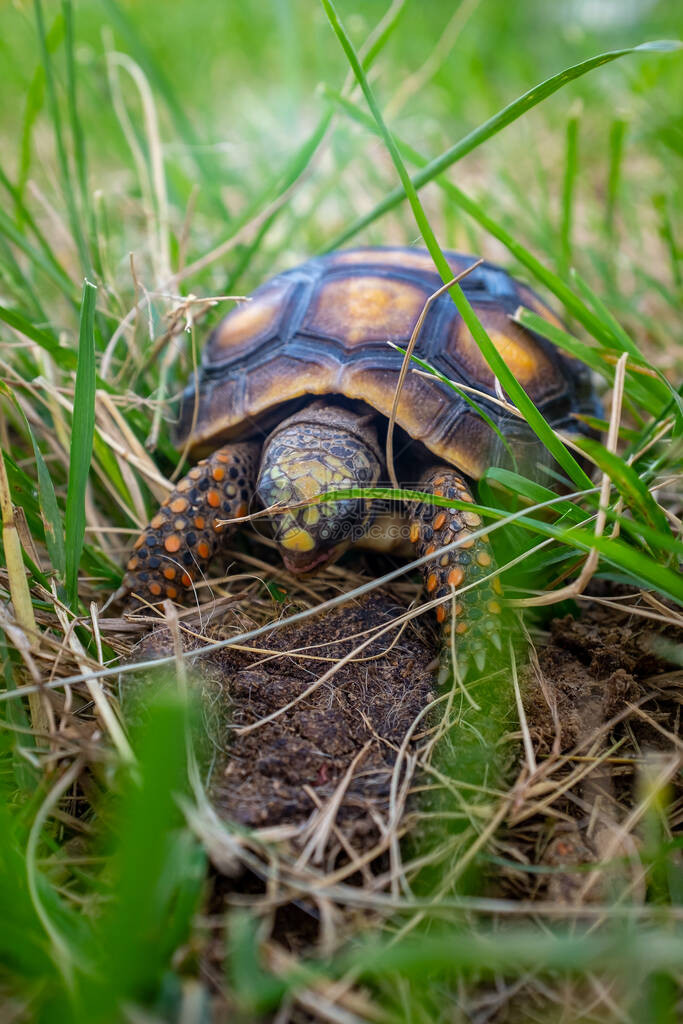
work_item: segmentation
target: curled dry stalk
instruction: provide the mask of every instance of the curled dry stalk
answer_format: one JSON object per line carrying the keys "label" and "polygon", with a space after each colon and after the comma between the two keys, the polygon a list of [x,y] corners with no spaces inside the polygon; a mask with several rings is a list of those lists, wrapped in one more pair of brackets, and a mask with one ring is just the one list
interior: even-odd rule
{"label": "curled dry stalk", "polygon": [[394,430],[399,403],[402,390],[416,343],[429,310],[434,301],[467,276],[484,261],[480,258],[471,265],[443,285],[428,297],[415,325],[405,352],[396,387],[388,425],[386,443],[386,458],[387,470],[393,487],[399,490],[400,486],[395,472],[393,442]]}

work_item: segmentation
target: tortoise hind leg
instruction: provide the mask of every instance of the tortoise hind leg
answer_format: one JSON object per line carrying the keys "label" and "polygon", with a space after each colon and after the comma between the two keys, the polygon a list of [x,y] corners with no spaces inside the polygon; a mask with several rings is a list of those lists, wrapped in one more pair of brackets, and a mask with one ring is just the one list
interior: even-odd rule
{"label": "tortoise hind leg", "polygon": [[[465,663],[473,658],[481,672],[492,644],[500,650],[500,584],[497,576],[461,594],[460,589],[490,574],[496,567],[487,537],[474,538],[467,536],[482,528],[482,519],[477,513],[423,502],[408,509],[411,526],[410,536],[420,556],[428,555],[459,539],[459,546],[422,566],[426,590],[430,598],[454,596],[455,601],[445,601],[436,608],[437,619],[443,625],[444,654],[448,655],[452,639],[457,639],[461,653],[460,664],[464,674]],[[473,498],[464,480],[452,467],[443,465],[430,468],[421,479],[417,489],[445,498],[471,502]]]}
{"label": "tortoise hind leg", "polygon": [[259,456],[259,445],[254,442],[225,445],[196,465],[165,500],[148,526],[135,543],[119,595],[128,603],[135,605],[141,601],[155,604],[167,598],[184,604],[193,595],[193,585],[206,571],[212,559],[233,531],[235,527],[219,525],[222,520],[239,518],[247,514],[249,501],[253,495]]}

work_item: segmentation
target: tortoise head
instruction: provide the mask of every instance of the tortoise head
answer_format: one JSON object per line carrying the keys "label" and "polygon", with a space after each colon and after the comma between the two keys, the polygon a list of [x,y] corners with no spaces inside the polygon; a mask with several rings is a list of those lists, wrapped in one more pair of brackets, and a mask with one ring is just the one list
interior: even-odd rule
{"label": "tortoise head", "polygon": [[270,517],[274,535],[287,569],[297,573],[307,573],[336,559],[348,546],[361,538],[372,521],[372,503],[360,497],[329,501],[314,500],[328,492],[374,486],[380,475],[382,462],[376,433],[371,416],[358,414],[336,406],[325,407],[317,402],[284,421],[269,437],[264,445],[256,490],[259,499],[265,507],[280,506],[283,511],[274,511]]}

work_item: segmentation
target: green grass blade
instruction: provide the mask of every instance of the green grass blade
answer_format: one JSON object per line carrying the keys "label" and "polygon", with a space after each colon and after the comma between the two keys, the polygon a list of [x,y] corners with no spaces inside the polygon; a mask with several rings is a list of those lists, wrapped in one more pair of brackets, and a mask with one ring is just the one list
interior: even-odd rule
{"label": "green grass blade", "polygon": [[609,136],[609,163],[607,181],[607,198],[605,210],[605,227],[608,234],[612,237],[615,227],[615,217],[621,181],[621,173],[627,124],[625,120],[617,117],[611,124]]}
{"label": "green grass blade", "polygon": [[72,235],[77,247],[83,270],[88,273],[90,267],[90,259],[85,236],[72,185],[72,177],[67,154],[66,137],[63,129],[52,66],[52,60],[47,43],[42,6],[42,0],[34,0],[34,6],[41,58],[45,73],[46,92],[52,125],[54,130],[55,145],[60,169],[62,189],[67,206]]}
{"label": "green grass blade", "polygon": [[37,344],[49,354],[59,366],[66,370],[71,370],[75,369],[77,362],[75,355],[70,350],[60,347],[56,338],[50,333],[38,327],[19,313],[0,306],[0,320]]}
{"label": "green grass blade", "polygon": [[[680,49],[681,42],[664,40],[603,53],[572,66],[549,78],[525,93],[474,130],[440,156],[429,162],[411,181],[415,189],[422,188],[456,162],[567,84],[595,69],[627,55],[646,52],[669,53]],[[328,251],[344,244],[369,225],[404,201],[407,195],[403,187],[395,189],[369,212],[354,222],[329,244]]]}
{"label": "green grass blade", "polygon": [[578,168],[578,143],[579,119],[576,115],[567,120],[566,133],[565,168],[563,181],[562,200],[562,214],[560,232],[560,244],[561,266],[563,273],[567,274],[572,263],[572,236],[576,179]]}
{"label": "green grass blade", "polygon": [[[512,373],[480,322],[460,286],[456,284],[448,292],[488,364],[532,429],[578,488],[590,487],[590,480],[562,442],[555,434]],[[385,124],[373,93],[351,42],[342,25],[330,0],[321,0],[329,20],[353,70],[396,168],[409,201],[417,224],[437,270],[445,284],[452,279],[452,271],[439,245],[423,209],[394,139]]]}
{"label": "green grass blade", "polygon": [[32,264],[50,278],[73,306],[77,304],[73,283],[55,260],[49,258],[39,251],[28,241],[23,233],[17,229],[10,217],[0,207],[0,230],[12,244],[16,246],[28,256]]}
{"label": "green grass blade", "polygon": [[[25,188],[28,180],[31,162],[31,148],[34,125],[44,103],[45,81],[45,73],[43,65],[39,63],[36,68],[26,93],[26,104],[22,126],[18,176],[18,198],[19,226],[21,226],[24,213],[22,209]],[[46,36],[46,45],[49,52],[53,53],[61,43],[64,33],[64,21],[62,15],[58,12]]]}
{"label": "green grass blade", "polygon": [[78,571],[84,542],[86,518],[85,499],[92,454],[95,417],[95,389],[96,385],[95,364],[94,317],[97,288],[85,280],[81,308],[78,357],[78,365],[75,388],[65,522],[66,548],[66,585],[68,601],[73,610],[78,606]]}
{"label": "green grass blade", "polygon": [[590,438],[580,438],[577,443],[591,457],[602,471],[608,474],[614,485],[632,511],[639,513],[647,524],[666,535],[672,536],[668,520],[641,478],[631,466],[616,455],[610,452],[601,444]]}
{"label": "green grass blade", "polygon": [[82,217],[86,225],[91,225],[92,219],[87,182],[87,168],[85,139],[81,121],[78,110],[76,85],[77,77],[75,62],[75,47],[73,5],[71,0],[62,0],[62,10],[65,28],[68,108],[69,113],[74,159],[80,195],[80,208]]}
{"label": "green grass blade", "polygon": [[186,143],[188,156],[193,162],[206,188],[206,193],[215,209],[223,219],[230,220],[230,214],[221,197],[220,191],[224,183],[222,174],[208,162],[203,153],[202,140],[197,133],[191,118],[187,115],[168,78],[141,38],[129,16],[115,0],[101,0],[102,5],[112,26],[125,40],[129,50],[135,61],[143,70],[145,75],[163,98],[179,135]]}
{"label": "green grass blade", "polygon": [[[609,331],[613,339],[613,347],[622,352],[627,352],[642,364],[650,365],[644,358],[636,345],[607,306],[575,269],[571,271],[571,275],[581,293],[592,306]],[[678,393],[660,370],[654,367],[658,380],[651,383],[657,388],[662,404],[672,398],[676,407],[679,424],[683,424],[683,404]]]}
{"label": "green grass blade", "polygon": [[[615,369],[614,365],[606,361],[603,351],[580,341],[567,332],[562,330],[539,315],[521,306],[513,318],[514,322],[545,337],[559,348],[585,363],[611,383],[614,379]],[[640,374],[634,364],[645,367],[645,361],[641,358],[627,365],[628,384],[627,389],[628,394],[652,415],[658,415],[661,409],[661,395],[652,395],[652,385],[660,384],[649,374]]]}
{"label": "green grass blade", "polygon": [[500,467],[490,467],[486,472],[483,479],[488,482],[493,481],[534,504],[552,501],[552,510],[558,515],[563,515],[578,525],[585,519],[585,515],[580,508],[569,501],[557,502],[557,494],[544,486],[519,474]]}
{"label": "green grass blade", "polygon": [[[549,270],[527,249],[493,219],[480,204],[470,198],[451,182],[443,178],[438,178],[437,183],[444,193],[494,237],[498,239],[522,265],[526,266],[536,278],[544,284],[565,306],[570,313],[607,346],[611,343],[611,335],[600,319],[577,297],[558,275]],[[326,90],[327,94],[346,110],[349,115],[369,129],[378,132],[371,118],[349,101],[335,94],[330,90]],[[402,155],[418,166],[427,167],[427,160],[412,147],[397,139]]]}

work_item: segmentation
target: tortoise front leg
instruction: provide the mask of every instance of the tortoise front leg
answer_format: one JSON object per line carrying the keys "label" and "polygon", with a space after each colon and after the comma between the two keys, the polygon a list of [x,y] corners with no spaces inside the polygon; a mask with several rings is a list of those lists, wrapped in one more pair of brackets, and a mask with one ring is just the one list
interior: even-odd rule
{"label": "tortoise front leg", "polygon": [[204,574],[214,556],[235,528],[219,525],[222,520],[239,518],[247,514],[249,502],[253,494],[257,472],[260,446],[254,442],[225,445],[208,458],[200,461],[178,484],[175,490],[167,497],[146,529],[137,540],[128,563],[120,594],[132,604],[140,600],[155,604],[167,598],[185,604],[192,594],[193,583]]}
{"label": "tortoise front leg", "polygon": [[[426,590],[431,599],[455,594],[455,601],[441,603],[436,610],[437,619],[443,625],[445,654],[450,650],[453,630],[463,645],[461,667],[473,657],[479,669],[483,669],[492,642],[500,650],[500,583],[497,576],[461,594],[460,589],[490,574],[495,567],[492,551],[486,535],[475,539],[468,536],[482,527],[482,519],[477,513],[423,502],[408,509],[411,525],[410,536],[420,556],[427,555],[459,539],[460,545],[422,567]],[[421,479],[417,489],[442,497],[469,502],[474,500],[464,480],[452,467],[444,465],[430,468]]]}

